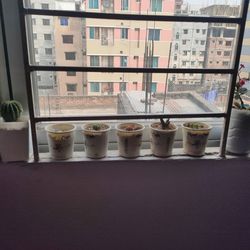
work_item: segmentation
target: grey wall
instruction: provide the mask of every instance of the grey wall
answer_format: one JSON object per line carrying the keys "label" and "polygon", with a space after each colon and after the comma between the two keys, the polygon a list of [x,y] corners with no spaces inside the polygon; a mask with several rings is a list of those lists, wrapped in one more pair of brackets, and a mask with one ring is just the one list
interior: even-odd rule
{"label": "grey wall", "polygon": [[213,250],[250,250],[250,164],[248,159],[234,160],[196,160],[120,161],[103,161],[99,162],[61,163],[30,165],[5,164],[0,165],[0,249],[5,250],[29,250],[82,249],[86,250],[101,249],[129,250],[134,249],[164,250],[168,249]]}

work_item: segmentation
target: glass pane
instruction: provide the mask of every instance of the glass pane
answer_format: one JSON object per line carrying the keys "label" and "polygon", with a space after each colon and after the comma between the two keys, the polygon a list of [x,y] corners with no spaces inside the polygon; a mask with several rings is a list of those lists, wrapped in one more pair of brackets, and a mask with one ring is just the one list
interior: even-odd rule
{"label": "glass pane", "polygon": [[104,20],[58,17],[32,16],[32,32],[35,36],[29,36],[30,60],[32,64],[41,65],[76,66],[127,67],[145,67],[164,68],[168,67],[179,68],[222,68],[227,69],[232,67],[236,46],[237,25],[233,24],[199,23],[181,23],[132,21]]}
{"label": "glass pane", "polygon": [[153,114],[168,113],[172,114],[181,113],[195,113],[218,112],[224,112],[226,107],[230,77],[229,75],[214,75],[208,74],[204,75],[198,74],[168,74],[114,73],[88,73],[76,72],[75,76],[66,72],[43,72],[39,71],[32,74],[35,103],[38,104],[37,111],[37,116],[72,116],[76,115],[83,116],[89,115],[142,114]]}
{"label": "glass pane", "polygon": [[25,1],[27,7],[39,9],[49,9],[79,11],[97,12],[108,13],[139,14],[164,15],[193,15],[216,16],[232,16],[232,17],[240,15],[240,6],[243,2],[240,0],[220,0],[218,4],[213,0],[185,0],[187,1],[179,0],[174,1],[154,0],[115,0],[88,0],[84,1],[76,0],[70,0],[66,1],[62,0],[46,0],[47,4],[43,4],[44,0],[33,0],[29,1]]}

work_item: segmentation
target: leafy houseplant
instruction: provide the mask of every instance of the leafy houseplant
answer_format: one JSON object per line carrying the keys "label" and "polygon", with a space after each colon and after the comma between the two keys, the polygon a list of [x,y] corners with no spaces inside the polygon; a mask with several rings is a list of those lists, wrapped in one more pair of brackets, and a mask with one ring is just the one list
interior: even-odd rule
{"label": "leafy houseplant", "polygon": [[122,123],[117,126],[118,146],[119,151],[119,155],[126,158],[135,158],[139,156],[140,155],[140,151],[142,139],[143,131],[145,127],[141,124],[137,123],[130,122],[126,123]]}
{"label": "leafy houseplant", "polygon": [[160,117],[160,122],[156,122],[150,125],[151,133],[150,141],[151,143],[151,148],[153,155],[160,157],[167,157],[172,155],[172,152],[174,140],[176,132],[178,129],[176,125],[170,122],[169,118],[165,121],[161,118]]}
{"label": "leafy houseplant", "polygon": [[242,64],[241,64],[238,71],[238,77],[235,88],[234,95],[233,109],[232,110],[229,129],[227,145],[227,151],[232,154],[245,155],[250,152],[250,131],[249,127],[250,123],[250,105],[244,102],[244,96],[248,91],[245,86],[246,82],[250,79],[241,77],[242,70],[246,67]]}
{"label": "leafy houseplant", "polygon": [[111,129],[110,125],[103,123],[88,123],[83,126],[83,132],[85,139],[85,145],[86,155],[87,157],[96,159],[105,157],[107,153],[108,145],[108,133]]}
{"label": "leafy houseplant", "polygon": [[23,107],[22,107],[21,103],[15,100],[9,100],[1,103],[0,109],[0,113],[3,119],[0,123],[0,141],[5,143],[0,143],[0,152],[1,160],[6,162],[17,161],[28,161],[29,157],[29,125],[28,121],[20,118],[23,111]]}
{"label": "leafy houseplant", "polygon": [[199,122],[187,122],[182,125],[183,133],[183,144],[184,152],[189,155],[194,156],[203,156],[205,152],[205,149],[207,144],[209,133],[212,128],[211,126],[205,123]]}

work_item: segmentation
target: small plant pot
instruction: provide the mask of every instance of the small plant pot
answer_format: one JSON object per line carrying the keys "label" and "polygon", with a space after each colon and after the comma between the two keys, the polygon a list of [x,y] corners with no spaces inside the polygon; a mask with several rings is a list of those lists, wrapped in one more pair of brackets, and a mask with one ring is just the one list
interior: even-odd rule
{"label": "small plant pot", "polygon": [[107,155],[108,145],[108,132],[109,132],[111,128],[108,124],[102,123],[90,123],[83,125],[82,129],[84,130],[82,132],[85,138],[85,144],[86,156],[89,158],[97,159],[105,157]]}
{"label": "small plant pot", "polygon": [[117,126],[118,146],[119,151],[119,155],[126,158],[135,158],[139,156],[140,155],[140,151],[142,139],[143,131],[145,127],[142,125],[138,123],[122,123]]}
{"label": "small plant pot", "polygon": [[74,132],[76,128],[76,126],[72,124],[59,124],[61,123],[57,124],[48,125],[45,129],[47,132],[48,143],[49,147],[49,151],[52,159],[59,160],[63,160],[71,158],[73,154],[74,142]]}
{"label": "small plant pot", "polygon": [[204,155],[208,139],[209,133],[212,128],[211,126],[201,122],[187,122],[182,125],[183,135],[183,141],[184,153],[191,156],[202,156]]}
{"label": "small plant pot", "polygon": [[150,141],[151,143],[151,148],[153,155],[157,156],[158,157],[168,157],[172,155],[172,151],[176,132],[178,129],[176,125],[172,123],[170,123],[166,129],[162,129],[161,122],[157,122],[150,125],[151,133]]}

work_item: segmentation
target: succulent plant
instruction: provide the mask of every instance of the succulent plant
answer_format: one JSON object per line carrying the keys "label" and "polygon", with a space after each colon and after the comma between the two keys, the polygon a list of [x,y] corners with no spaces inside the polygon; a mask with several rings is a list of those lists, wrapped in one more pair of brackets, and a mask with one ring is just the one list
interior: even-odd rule
{"label": "succulent plant", "polygon": [[20,116],[23,111],[23,109],[21,103],[15,100],[8,100],[10,101],[6,101],[2,102],[0,109],[0,113],[3,118],[5,122],[13,122],[17,121],[17,120]]}

